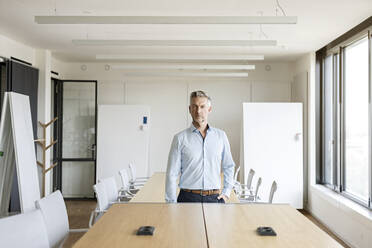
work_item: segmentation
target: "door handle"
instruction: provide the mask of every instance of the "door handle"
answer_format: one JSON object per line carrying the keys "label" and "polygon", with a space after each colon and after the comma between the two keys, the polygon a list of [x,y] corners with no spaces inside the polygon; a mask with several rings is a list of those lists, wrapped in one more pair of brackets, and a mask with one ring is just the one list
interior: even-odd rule
{"label": "door handle", "polygon": [[92,144],[90,147],[89,145],[87,149],[92,152],[92,158],[95,159],[96,153],[95,154],[96,148],[96,144]]}

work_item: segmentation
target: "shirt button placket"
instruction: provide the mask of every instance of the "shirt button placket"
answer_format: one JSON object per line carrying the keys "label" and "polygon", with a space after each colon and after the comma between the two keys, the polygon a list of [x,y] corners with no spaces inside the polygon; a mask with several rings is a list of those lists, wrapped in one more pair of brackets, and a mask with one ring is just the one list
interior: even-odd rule
{"label": "shirt button placket", "polygon": [[206,157],[205,150],[205,146],[206,136],[203,140],[203,189],[206,189],[205,181],[206,183],[205,176],[205,165],[206,167],[205,162],[205,155]]}

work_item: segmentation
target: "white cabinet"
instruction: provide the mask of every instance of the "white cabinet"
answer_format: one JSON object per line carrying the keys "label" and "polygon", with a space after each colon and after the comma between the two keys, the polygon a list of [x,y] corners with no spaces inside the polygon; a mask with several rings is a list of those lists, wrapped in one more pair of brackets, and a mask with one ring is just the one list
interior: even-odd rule
{"label": "white cabinet", "polygon": [[[303,168],[302,103],[243,103],[243,132],[244,182],[247,177],[250,167],[256,171],[255,178],[262,177],[262,184],[259,191],[262,201],[267,201],[273,179],[277,182],[278,188],[275,194],[273,203],[288,203],[292,206],[299,209],[303,208]],[[255,186],[255,180],[252,185]]]}

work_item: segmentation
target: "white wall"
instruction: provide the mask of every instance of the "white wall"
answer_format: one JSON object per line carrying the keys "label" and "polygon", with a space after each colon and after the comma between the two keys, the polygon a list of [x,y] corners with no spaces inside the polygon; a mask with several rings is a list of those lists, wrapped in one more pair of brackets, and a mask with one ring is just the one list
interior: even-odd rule
{"label": "white wall", "polygon": [[[51,71],[51,53],[49,50],[45,50],[37,49],[35,55],[35,64],[39,69],[38,95],[38,107],[37,120],[43,123],[48,123],[51,119]],[[52,191],[52,170],[46,174],[45,179],[45,195]],[[50,144],[51,133],[46,131],[46,137],[43,137],[43,128],[38,124],[38,138],[47,140],[46,146]],[[45,165],[48,169],[50,165],[51,155],[51,151],[47,150],[45,156]],[[43,156],[43,151],[39,145],[37,151],[37,156],[38,160],[42,162]],[[41,187],[43,187],[42,184],[41,182]]]}
{"label": "white wall", "polygon": [[213,108],[210,117],[211,125],[225,130],[229,138],[234,160],[239,166],[240,146],[240,136],[242,113],[242,103],[252,101],[282,101],[289,102],[291,98],[291,81],[292,69],[289,63],[270,63],[271,71],[264,70],[267,63],[256,63],[256,70],[249,72],[249,77],[237,79],[231,78],[159,78],[142,78],[126,77],[123,71],[117,70],[105,71],[105,63],[85,63],[87,69],[83,71],[81,67],[84,63],[71,63],[63,65],[60,61],[58,67],[63,69],[63,79],[89,79],[98,80],[98,104],[143,104],[151,106],[151,116],[150,157],[150,164],[151,172],[158,171],[165,171],[170,144],[174,134],[188,127],[191,121],[188,111],[189,92],[198,89],[205,90],[211,95]]}
{"label": "white wall", "polygon": [[[315,53],[310,53],[303,56],[292,64],[293,69],[292,96],[292,101],[302,102],[304,107],[304,204],[306,208],[308,197],[309,185],[313,177],[315,183],[315,171],[311,168],[315,167]],[[303,77],[307,76],[307,80]]]}
{"label": "white wall", "polygon": [[126,83],[126,104],[140,104],[149,105],[151,109],[151,119],[148,120],[150,125],[150,135],[149,160],[150,176],[153,172],[160,171],[165,171],[169,149],[174,134],[187,127],[187,83],[183,82],[171,82],[167,81],[159,82],[146,79],[146,80],[133,81]]}
{"label": "white wall", "polygon": [[53,57],[51,59],[51,70],[55,72],[58,72],[59,75],[51,74],[53,78],[58,78],[56,79],[62,78],[60,79],[65,78],[66,73],[67,75],[68,68],[68,64]]}
{"label": "white wall", "polygon": [[14,57],[23,60],[32,64],[36,63],[35,62],[35,49],[16,41],[4,36],[0,35],[0,56],[6,57],[7,58]]}
{"label": "white wall", "polygon": [[308,136],[308,119],[309,121],[308,114],[309,114],[308,109],[308,96],[309,74],[306,67],[295,71],[295,73],[291,87],[292,92],[291,93],[291,102],[301,102],[303,105],[303,164],[303,186],[304,206],[308,205],[307,204],[308,192],[307,194],[308,188],[308,141],[309,143]]}

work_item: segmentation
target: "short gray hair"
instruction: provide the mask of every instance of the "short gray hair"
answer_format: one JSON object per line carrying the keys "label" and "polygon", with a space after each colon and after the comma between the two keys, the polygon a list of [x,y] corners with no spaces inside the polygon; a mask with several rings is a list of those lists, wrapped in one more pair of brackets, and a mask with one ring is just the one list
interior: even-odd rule
{"label": "short gray hair", "polygon": [[211,99],[206,92],[199,90],[197,91],[195,91],[191,92],[190,97],[190,102],[191,104],[192,98],[200,97],[204,97],[207,98],[208,102],[208,105],[211,106]]}

